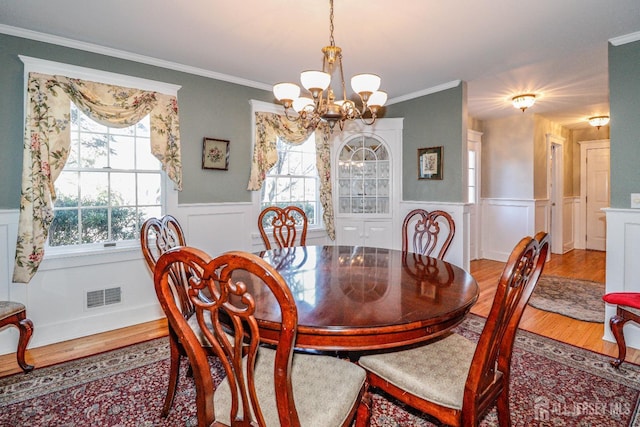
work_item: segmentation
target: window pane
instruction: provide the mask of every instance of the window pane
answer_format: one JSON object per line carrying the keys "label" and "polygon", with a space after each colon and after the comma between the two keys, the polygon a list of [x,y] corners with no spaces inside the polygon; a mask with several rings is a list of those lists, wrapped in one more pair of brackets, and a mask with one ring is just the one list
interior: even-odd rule
{"label": "window pane", "polygon": [[305,200],[304,183],[303,179],[291,179],[291,184],[290,191],[291,195],[290,200],[293,202],[301,201]]}
{"label": "window pane", "polygon": [[109,167],[116,169],[135,169],[135,139],[132,137],[120,136],[116,136],[111,139],[109,154],[110,162]]}
{"label": "window pane", "polygon": [[55,183],[57,197],[55,202],[54,207],[78,207],[78,172],[66,172],[62,171]]}
{"label": "window pane", "polygon": [[72,133],[70,145],[70,151],[64,168],[74,168],[78,167],[78,160],[79,162],[78,153],[78,149],[79,139],[77,134]]}
{"label": "window pane", "polygon": [[81,203],[82,206],[108,206],[108,172],[81,172],[80,175]]}
{"label": "window pane", "polygon": [[161,176],[158,174],[138,174],[138,205],[159,205],[161,202]]}
{"label": "window pane", "polygon": [[81,243],[87,243],[104,242],[108,240],[108,211],[105,207],[104,209],[81,209]]}
{"label": "window pane", "polygon": [[286,178],[280,178],[276,180],[277,184],[276,195],[275,202],[286,202],[291,200],[289,195],[289,191],[291,184],[290,179]]}
{"label": "window pane", "polygon": [[136,168],[144,170],[161,170],[161,164],[159,160],[151,153],[150,140],[149,138],[137,138],[136,145]]}
{"label": "window pane", "polygon": [[111,190],[110,194],[111,198],[110,202],[112,206],[136,206],[136,173],[111,173]]}
{"label": "window pane", "polygon": [[288,166],[288,173],[294,175],[301,175],[303,170],[302,165],[302,153],[298,151],[292,151],[287,154]]}
{"label": "window pane", "polygon": [[154,217],[158,218],[162,216],[161,206],[156,206],[154,207],[143,207],[139,208],[140,216],[139,214],[139,219],[138,230],[139,230],[145,220],[149,218]]}
{"label": "window pane", "polygon": [[109,128],[109,133],[113,135],[117,135],[132,136],[135,134],[136,125],[134,125],[124,128],[117,128],[113,127]]}
{"label": "window pane", "polygon": [[57,210],[51,226],[49,230],[49,245],[53,246],[70,245],[79,243],[78,216],[78,211],[74,209],[75,210]]}
{"label": "window pane", "polygon": [[95,132],[106,133],[108,129],[107,126],[102,125],[98,123],[83,113],[79,110],[77,110],[79,114],[78,120],[80,125],[78,126],[82,132]]}
{"label": "window pane", "polygon": [[150,116],[148,115],[140,121],[136,126],[136,135],[139,137],[150,137]]}
{"label": "window pane", "polygon": [[85,168],[102,168],[108,166],[107,160],[108,144],[107,135],[101,134],[82,134],[80,138],[80,167]]}
{"label": "window pane", "polygon": [[111,240],[116,240],[114,241],[135,239],[138,235],[138,224],[140,223],[136,208],[113,208],[111,215],[111,222],[112,236]]}

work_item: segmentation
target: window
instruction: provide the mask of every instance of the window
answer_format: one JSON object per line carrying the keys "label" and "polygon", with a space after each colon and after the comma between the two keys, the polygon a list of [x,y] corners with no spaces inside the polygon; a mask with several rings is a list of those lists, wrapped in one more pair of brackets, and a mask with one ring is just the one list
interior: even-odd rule
{"label": "window", "polygon": [[472,150],[468,150],[468,202],[473,204],[477,203],[477,195],[478,191],[476,181],[477,174],[476,165],[476,151]]}
{"label": "window", "polygon": [[118,242],[137,240],[142,222],[152,216],[160,216],[163,208],[161,163],[150,153],[150,124],[148,116],[135,125],[125,128],[115,128],[102,125],[89,118],[72,104],[70,112],[71,145],[69,157],[61,174],[54,184],[57,197],[54,207],[54,219],[49,232],[49,247],[96,244],[113,247]]}
{"label": "window", "polygon": [[320,225],[319,179],[316,166],[316,160],[315,137],[313,132],[310,137],[303,143],[299,145],[291,145],[283,142],[279,139],[277,143],[278,161],[268,173],[263,184],[261,195],[261,209],[274,205],[282,207],[293,205],[302,208],[306,214],[310,226]]}

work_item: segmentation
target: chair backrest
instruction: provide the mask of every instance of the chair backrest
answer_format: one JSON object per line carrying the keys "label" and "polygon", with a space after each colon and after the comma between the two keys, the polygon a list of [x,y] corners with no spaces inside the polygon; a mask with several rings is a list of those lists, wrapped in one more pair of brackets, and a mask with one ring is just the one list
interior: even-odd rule
{"label": "chair backrest", "polygon": [[403,222],[402,239],[402,250],[405,252],[412,252],[444,259],[446,253],[449,248],[455,234],[455,224],[450,214],[442,210],[427,211],[423,209],[414,209],[408,213]]}
{"label": "chair backrest", "polygon": [[[157,261],[165,252],[176,247],[186,246],[186,242],[182,228],[176,218],[170,215],[166,215],[160,218],[151,217],[142,224],[140,235],[142,252],[149,268],[153,274]],[[171,272],[174,276],[172,279],[176,287],[175,291],[175,295],[179,300],[184,318],[188,319],[193,315],[194,309],[187,295],[185,286],[179,286],[186,282],[179,277],[180,272]]]}
{"label": "chair backrest", "polygon": [[[258,219],[258,227],[267,250],[271,249],[272,242],[267,233],[267,229],[271,228],[273,242],[280,248],[306,245],[306,237],[308,224],[308,220],[306,214],[301,208],[294,206],[288,206],[283,208],[275,206],[271,206],[262,210]],[[298,228],[300,228],[299,239],[297,239],[298,235]]]}
{"label": "chair backrest", "polygon": [[[195,309],[198,322],[203,334],[222,363],[231,392],[232,402],[230,420],[240,420],[243,414],[254,413],[258,425],[265,425],[253,381],[253,372],[260,341],[258,326],[254,316],[255,300],[248,290],[246,283],[256,279],[264,282],[270,290],[281,310],[281,325],[280,336],[275,355],[274,379],[277,410],[283,426],[300,425],[294,402],[291,380],[291,368],[295,338],[297,331],[297,310],[293,296],[281,275],[261,258],[253,254],[242,252],[228,252],[213,259],[200,250],[189,247],[178,247],[165,253],[158,261],[154,276],[155,287],[158,298],[171,326],[177,333],[190,361],[196,386],[197,410],[199,425],[209,425],[216,420],[214,405],[215,389],[206,352],[202,347],[194,332],[185,319],[175,301],[172,282],[176,276],[187,280],[188,294]],[[245,421],[236,425],[250,426],[249,422]],[[229,333],[229,324],[233,330]]]}
{"label": "chair backrest", "polygon": [[152,273],[157,261],[162,254],[173,247],[186,245],[185,237],[182,229],[176,218],[170,215],[166,215],[160,218],[153,217],[148,219],[143,223],[140,234],[141,246],[142,251],[148,266]]}
{"label": "chair backrest", "polygon": [[511,356],[516,333],[522,314],[543,270],[549,248],[548,235],[541,231],[534,238],[524,237],[512,250],[499,281],[491,308],[478,342],[466,383],[462,410],[481,414],[493,405],[496,393],[484,393],[501,382],[507,387],[509,382]]}

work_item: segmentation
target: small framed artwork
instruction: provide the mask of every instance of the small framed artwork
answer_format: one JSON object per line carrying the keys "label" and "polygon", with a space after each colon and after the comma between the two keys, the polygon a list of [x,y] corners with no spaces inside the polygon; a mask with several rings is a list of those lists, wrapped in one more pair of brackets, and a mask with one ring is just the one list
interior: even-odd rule
{"label": "small framed artwork", "polygon": [[443,180],[443,173],[442,175],[443,168],[443,146],[438,147],[422,148],[417,150],[418,152],[418,179],[422,179]]}
{"label": "small framed artwork", "polygon": [[203,142],[202,167],[204,169],[209,169],[228,170],[229,160],[229,140],[224,140],[204,137]]}

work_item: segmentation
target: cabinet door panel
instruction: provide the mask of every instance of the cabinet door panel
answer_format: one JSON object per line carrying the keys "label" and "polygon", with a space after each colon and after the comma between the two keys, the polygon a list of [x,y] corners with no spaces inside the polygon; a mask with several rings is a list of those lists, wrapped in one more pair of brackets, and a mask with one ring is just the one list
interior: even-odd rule
{"label": "cabinet door panel", "polygon": [[365,246],[385,248],[391,248],[392,244],[392,225],[391,221],[382,221],[368,222],[368,221],[364,223],[364,228]]}

